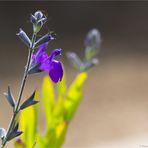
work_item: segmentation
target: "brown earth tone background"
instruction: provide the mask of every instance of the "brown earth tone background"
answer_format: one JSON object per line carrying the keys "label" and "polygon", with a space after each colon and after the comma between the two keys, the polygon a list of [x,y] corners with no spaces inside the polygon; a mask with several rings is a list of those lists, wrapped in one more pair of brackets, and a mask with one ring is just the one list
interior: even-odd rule
{"label": "brown earth tone background", "polygon": [[[64,148],[137,148],[148,147],[148,2],[39,2],[0,2],[0,127],[7,127],[9,121],[11,116],[11,110],[2,93],[6,90],[8,84],[10,84],[16,97],[26,59],[27,52],[26,48],[20,40],[15,35],[19,28],[20,27],[31,35],[31,25],[29,22],[29,14],[39,9],[44,11],[48,14],[49,20],[45,29],[46,31],[53,30],[57,33],[57,40],[51,43],[50,49],[61,47],[63,50],[62,60],[65,65],[68,78],[68,85],[76,75],[77,71],[70,65],[65,56],[66,51],[74,51],[83,56],[83,39],[88,31],[92,28],[98,28],[102,35],[102,41],[101,51],[99,55],[100,65],[89,71],[89,77],[84,88],[85,95],[83,100],[73,121],[70,126]],[[45,74],[31,76],[28,80],[24,94],[24,97],[28,97],[35,87],[40,90],[42,78]],[[39,125],[43,126],[42,117]],[[11,148],[11,143],[6,147]]]}

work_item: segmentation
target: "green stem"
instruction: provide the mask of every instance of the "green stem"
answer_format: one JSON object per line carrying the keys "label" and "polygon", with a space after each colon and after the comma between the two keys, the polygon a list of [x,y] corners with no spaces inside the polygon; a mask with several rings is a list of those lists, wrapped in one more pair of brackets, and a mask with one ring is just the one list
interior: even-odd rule
{"label": "green stem", "polygon": [[24,74],[21,85],[19,93],[17,102],[16,103],[12,118],[11,119],[10,124],[9,124],[7,132],[6,137],[3,141],[2,144],[2,148],[4,148],[7,142],[7,138],[9,135],[11,131],[13,126],[14,126],[16,117],[19,112],[19,109],[20,103],[24,89],[26,81],[28,76],[28,72],[30,67],[31,60],[31,56],[33,52],[34,45],[36,38],[36,34],[33,34],[32,39],[32,44],[30,49],[29,50],[27,62],[27,65],[26,65]]}

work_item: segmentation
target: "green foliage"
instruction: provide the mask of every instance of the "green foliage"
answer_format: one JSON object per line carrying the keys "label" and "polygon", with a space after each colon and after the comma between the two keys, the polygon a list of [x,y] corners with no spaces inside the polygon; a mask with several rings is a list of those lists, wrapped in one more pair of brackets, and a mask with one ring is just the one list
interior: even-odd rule
{"label": "green foliage", "polygon": [[[42,100],[39,101],[42,103],[43,109],[45,115],[46,125],[45,133],[41,133],[41,135],[37,130],[38,120],[37,122],[38,111],[37,106],[32,106],[22,111],[21,115],[20,116],[20,123],[21,129],[24,133],[21,138],[26,148],[38,147],[39,148],[48,148],[46,147],[55,148],[60,148],[64,142],[67,131],[69,124],[70,121],[72,120],[77,109],[83,96],[82,88],[85,81],[87,77],[87,73],[84,72],[79,74],[78,75],[72,83],[68,89],[67,90],[66,80],[66,76],[63,77],[62,81],[58,83],[57,87],[55,88],[48,76],[45,77],[43,81],[42,94]],[[38,100],[38,94],[36,94],[36,99],[34,100]],[[22,144],[22,147],[16,147],[16,143],[15,145],[16,148],[24,148]],[[55,93],[57,89],[58,94],[55,94]]]}
{"label": "green foliage", "polygon": [[50,81],[48,76],[46,76],[43,81],[42,94],[42,98],[43,108],[45,115],[46,122],[47,128],[50,128],[52,124],[52,111],[55,105],[55,100],[54,91],[54,87],[51,81]]}

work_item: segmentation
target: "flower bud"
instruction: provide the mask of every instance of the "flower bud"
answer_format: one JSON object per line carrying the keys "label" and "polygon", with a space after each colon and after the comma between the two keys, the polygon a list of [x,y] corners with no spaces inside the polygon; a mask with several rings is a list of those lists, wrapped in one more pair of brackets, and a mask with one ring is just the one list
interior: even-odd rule
{"label": "flower bud", "polygon": [[89,31],[86,37],[85,44],[86,47],[92,47],[99,48],[101,43],[101,36],[100,32],[96,29],[91,29],[93,30]]}
{"label": "flower bud", "polygon": [[99,51],[98,48],[100,47],[101,43],[101,36],[100,32],[96,29],[91,29],[93,30],[89,31],[86,37],[85,42],[85,47],[86,45],[85,52],[85,57],[88,61],[89,60],[95,57]]}
{"label": "flower bud", "polygon": [[35,24],[33,24],[33,29],[34,33],[38,33],[41,29],[43,25],[43,23],[44,22],[40,21]]}
{"label": "flower bud", "polygon": [[34,15],[37,19],[38,20],[42,18],[43,17],[43,13],[39,10],[35,12]]}
{"label": "flower bud", "polygon": [[20,28],[19,34],[18,32],[16,35],[29,47],[31,46],[31,41],[25,32]]}
{"label": "flower bud", "polygon": [[30,19],[31,23],[34,23],[32,24],[36,23],[37,20],[35,16],[31,14]]}
{"label": "flower bud", "polygon": [[39,10],[35,12],[34,15],[31,15],[30,20],[31,23],[33,23],[33,29],[34,33],[38,33],[41,29],[43,25],[46,21],[47,19],[45,15],[40,11]]}
{"label": "flower bud", "polygon": [[47,18],[45,17],[40,20],[41,21],[43,22],[43,25],[47,20]]}
{"label": "flower bud", "polygon": [[51,35],[53,34],[49,33],[45,35],[41,38],[35,43],[35,47],[37,47],[41,45],[54,39],[56,39]]}

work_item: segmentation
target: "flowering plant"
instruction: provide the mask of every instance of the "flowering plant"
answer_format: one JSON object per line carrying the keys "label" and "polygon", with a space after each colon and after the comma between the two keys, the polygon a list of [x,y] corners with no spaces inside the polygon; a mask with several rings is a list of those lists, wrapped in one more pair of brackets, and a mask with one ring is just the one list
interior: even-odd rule
{"label": "flowering plant", "polygon": [[[8,92],[4,93],[8,101],[12,107],[13,109],[13,115],[9,125],[7,131],[3,128],[0,128],[0,135],[2,142],[2,146],[0,147],[4,147],[8,141],[9,141],[22,134],[22,133],[23,132],[18,130],[19,126],[19,124],[17,120],[17,117],[20,111],[28,107],[37,103],[39,102],[35,100],[34,101],[35,94],[35,90],[33,93],[30,98],[26,100],[21,104],[22,95],[24,90],[26,81],[28,76],[31,74],[44,71],[48,72],[50,77],[51,78],[53,82],[57,83],[57,82],[62,80],[63,72],[62,66],[60,62],[54,59],[55,57],[56,56],[61,54],[61,49],[56,49],[52,52],[50,56],[47,55],[46,50],[49,41],[54,40],[54,35],[50,32],[45,35],[39,39],[37,39],[37,35],[40,31],[42,27],[45,23],[47,19],[45,15],[40,11],[38,11],[33,14],[35,15],[31,15],[30,20],[33,25],[33,33],[31,41],[30,39],[25,32],[21,29],[17,35],[26,45],[29,49],[28,52],[28,56],[27,63],[25,67],[25,70],[17,100],[16,102],[11,92],[10,87],[8,87]],[[38,51],[34,54],[36,47],[39,47]]]}
{"label": "flowering plant", "polygon": [[[30,18],[30,22],[32,23],[33,27],[33,33],[31,41],[25,32],[21,28],[17,35],[25,44],[29,48],[28,53],[28,57],[26,66],[20,89],[17,100],[13,96],[10,87],[8,87],[8,91],[4,94],[6,97],[13,110],[12,118],[9,125],[7,130],[0,128],[0,137],[2,141],[1,147],[3,148],[6,146],[7,142],[19,136],[21,136],[15,140],[14,147],[17,148],[21,148],[46,147],[57,148],[61,147],[65,140],[65,138],[69,124],[73,118],[83,96],[82,88],[87,77],[87,70],[91,68],[98,63],[98,59],[96,57],[101,41],[100,32],[96,29],[91,30],[86,37],[85,44],[85,55],[82,61],[75,52],[68,52],[67,56],[73,65],[75,67],[79,70],[79,74],[77,75],[75,79],[69,87],[67,87],[66,76],[63,72],[63,68],[61,62],[55,59],[57,55],[61,55],[61,49],[54,49],[49,56],[46,52],[49,42],[55,39],[54,34],[50,32],[37,40],[37,35],[40,31],[48,18],[40,11],[36,11]],[[41,134],[38,128],[38,114],[39,110],[37,105],[36,105],[39,101],[39,92],[34,91],[31,96],[22,103],[22,97],[26,82],[29,75],[46,71],[49,75],[45,77],[43,81],[42,94],[40,101],[42,104],[45,116],[46,125],[45,132]],[[54,89],[58,90],[58,95],[56,100]],[[57,83],[57,86],[53,85],[53,83]]]}

